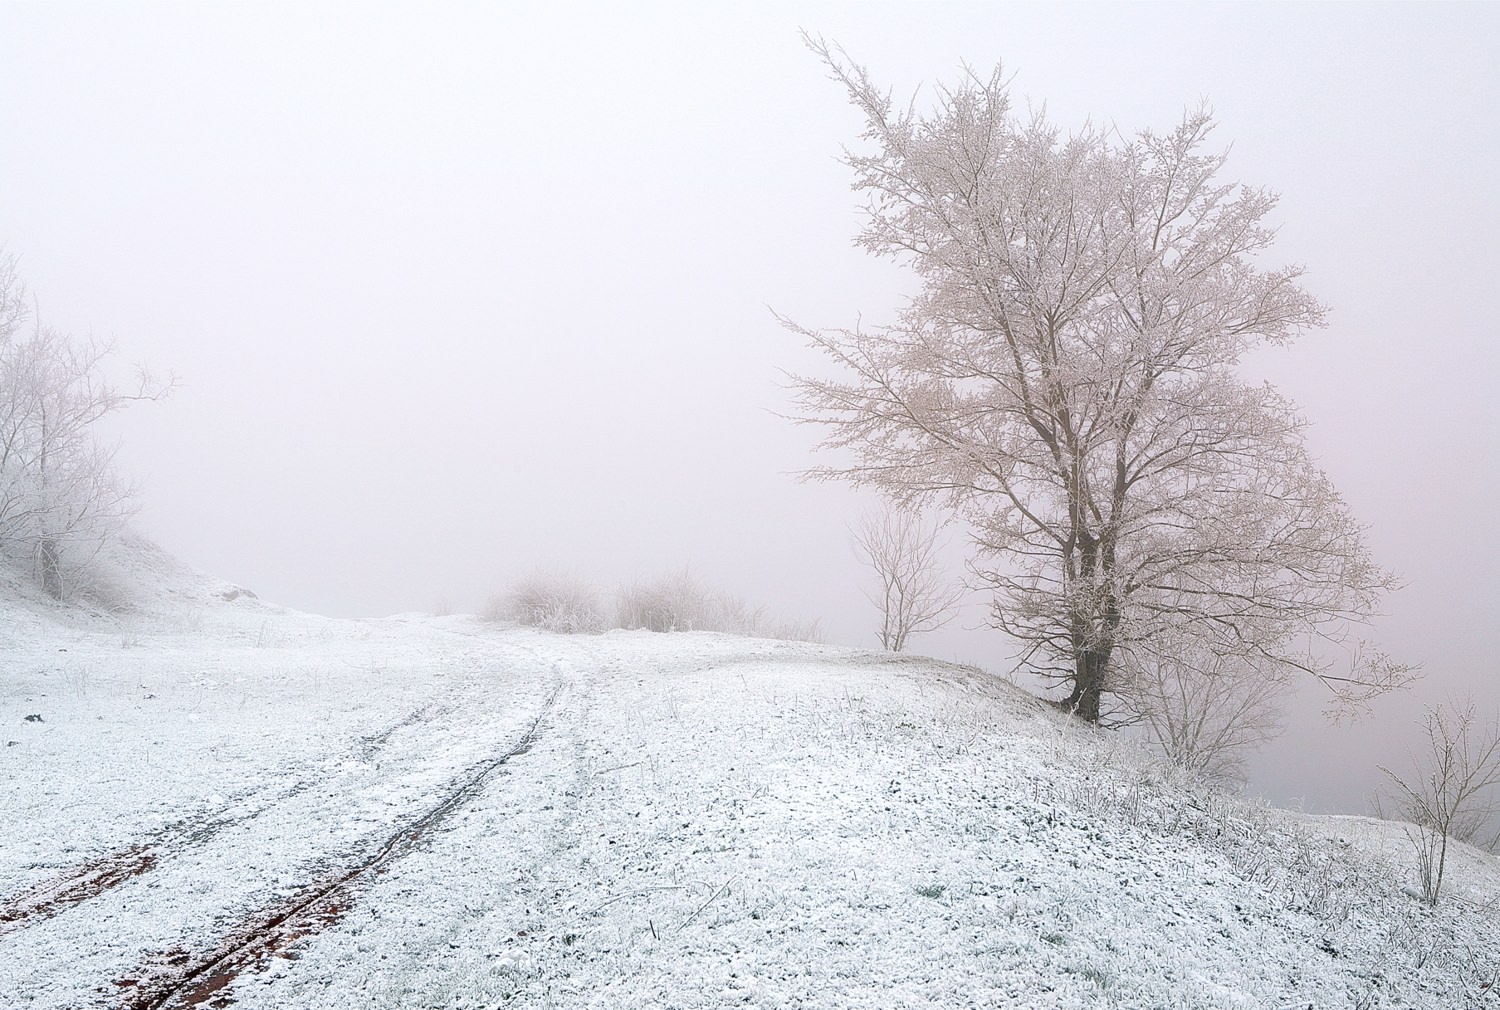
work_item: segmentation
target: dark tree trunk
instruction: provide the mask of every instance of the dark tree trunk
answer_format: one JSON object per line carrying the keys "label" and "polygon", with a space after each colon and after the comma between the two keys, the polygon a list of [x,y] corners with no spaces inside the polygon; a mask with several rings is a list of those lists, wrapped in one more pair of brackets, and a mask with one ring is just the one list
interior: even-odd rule
{"label": "dark tree trunk", "polygon": [[44,591],[54,599],[61,600],[63,595],[63,588],[60,551],[57,542],[49,537],[42,540],[39,548],[42,582]]}
{"label": "dark tree trunk", "polygon": [[1097,723],[1100,718],[1105,679],[1111,649],[1084,649],[1076,656],[1073,688],[1069,696],[1058,703],[1061,708],[1091,723]]}

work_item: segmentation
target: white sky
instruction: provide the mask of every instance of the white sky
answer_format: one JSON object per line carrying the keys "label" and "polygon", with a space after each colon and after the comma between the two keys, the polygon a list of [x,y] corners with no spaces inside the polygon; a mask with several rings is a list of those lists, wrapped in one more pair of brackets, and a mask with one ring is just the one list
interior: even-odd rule
{"label": "white sky", "polygon": [[[1257,782],[1277,798],[1358,809],[1375,761],[1395,762],[1417,704],[1464,685],[1500,706],[1496,517],[1500,512],[1500,365],[1490,307],[1499,274],[1500,5],[815,5],[578,7],[561,5],[58,4],[0,2],[0,244],[16,255],[47,320],[117,340],[123,365],[138,359],[183,377],[179,395],[121,421],[121,467],[143,483],[141,527],[186,561],[293,607],[340,616],[479,605],[510,578],[541,564],[570,568],[606,586],[690,564],[702,576],[788,616],[821,616],[831,641],[871,644],[873,625],[844,527],[859,505],[844,489],[796,484],[815,433],[783,422],[779,371],[816,364],[767,306],[817,326],[882,316],[909,281],[852,248],[857,201],[835,156],[861,124],[796,35],[800,26],[835,39],[898,93],[1003,59],[1018,93],[1046,103],[1056,122],[1166,127],[1201,96],[1215,105],[1235,177],[1282,191],[1280,254],[1310,267],[1309,286],[1334,309],[1327,331],[1251,363],[1305,409],[1318,455],[1369,528],[1376,557],[1408,578],[1374,635],[1399,657],[1425,662],[1429,681],[1351,731],[1305,717],[1258,763]],[[934,636],[916,647],[1002,670],[1008,644],[978,630]]]}

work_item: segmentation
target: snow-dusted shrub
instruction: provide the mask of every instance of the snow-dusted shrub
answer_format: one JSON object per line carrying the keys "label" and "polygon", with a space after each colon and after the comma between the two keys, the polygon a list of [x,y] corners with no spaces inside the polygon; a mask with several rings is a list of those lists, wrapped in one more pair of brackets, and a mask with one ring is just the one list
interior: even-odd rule
{"label": "snow-dusted shrub", "polygon": [[624,586],[616,592],[616,625],[627,630],[642,629],[659,632],[702,630],[719,630],[714,612],[718,606],[713,593],[686,569],[680,572]]}
{"label": "snow-dusted shrub", "polygon": [[653,580],[633,583],[618,590],[616,596],[616,626],[626,630],[643,629],[657,632],[708,631],[753,637],[808,641],[820,640],[818,621],[791,622],[771,619],[763,607],[753,607],[740,598],[711,588],[685,569]]}
{"label": "snow-dusted shrub", "polygon": [[116,571],[106,566],[98,565],[81,568],[77,573],[72,590],[76,601],[90,608],[104,613],[117,614],[129,611],[136,600],[136,594],[125,579]]}
{"label": "snow-dusted shrub", "polygon": [[804,620],[784,620],[771,622],[765,626],[759,637],[791,641],[798,641],[814,643],[824,642],[820,620],[816,618]]}
{"label": "snow-dusted shrub", "polygon": [[749,637],[776,638],[776,626],[768,616],[764,607],[754,607],[739,597],[720,591],[711,595],[701,630],[706,630]]}
{"label": "snow-dusted shrub", "polygon": [[497,620],[504,620],[565,634],[596,633],[604,629],[606,620],[593,587],[575,576],[556,572],[537,571],[519,580],[486,607],[486,617]]}

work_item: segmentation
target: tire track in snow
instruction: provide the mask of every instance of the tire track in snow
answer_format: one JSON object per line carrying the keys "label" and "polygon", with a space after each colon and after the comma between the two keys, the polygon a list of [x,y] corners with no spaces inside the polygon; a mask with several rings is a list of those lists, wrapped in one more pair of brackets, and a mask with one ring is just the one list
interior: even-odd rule
{"label": "tire track in snow", "polygon": [[[72,867],[5,900],[0,900],[0,940],[36,922],[42,921],[154,869],[162,859],[208,840],[229,828],[253,820],[312,787],[320,779],[306,778],[291,785],[271,790],[266,800],[251,810],[237,814],[225,813],[204,820],[175,822],[142,840]],[[370,761],[398,731],[449,711],[450,705],[433,711],[431,706],[422,706],[383,729],[357,739],[354,754],[359,760]],[[231,811],[245,800],[228,805]]]}
{"label": "tire track in snow", "polygon": [[176,1010],[204,1006],[223,1008],[234,1002],[225,990],[241,975],[259,968],[269,957],[286,952],[297,941],[334,925],[351,905],[359,887],[396,860],[410,853],[430,831],[480,792],[490,777],[511,759],[526,753],[535,744],[562,688],[560,684],[553,688],[532,723],[517,743],[504,752],[484,760],[454,781],[440,802],[393,832],[374,853],[350,866],[342,867],[302,888],[298,892],[247,917],[210,951],[196,958],[181,948],[169,951],[147,964],[143,977],[117,979],[124,1010]]}

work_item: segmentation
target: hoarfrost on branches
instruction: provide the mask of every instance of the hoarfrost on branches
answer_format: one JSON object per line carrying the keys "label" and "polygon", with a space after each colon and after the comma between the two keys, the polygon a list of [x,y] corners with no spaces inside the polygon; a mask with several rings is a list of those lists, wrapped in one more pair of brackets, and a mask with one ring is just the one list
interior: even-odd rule
{"label": "hoarfrost on branches", "polygon": [[170,394],[175,380],[158,381],[143,371],[132,388],[122,391],[103,378],[103,363],[113,348],[92,339],[80,340],[33,319],[29,332],[22,329],[28,318],[24,290],[12,256],[0,256],[0,548],[12,561],[35,566],[45,592],[58,600],[72,593],[69,578],[76,581],[105,542],[119,534],[134,509],[134,490],[118,479],[113,467],[114,449],[97,438],[98,422],[133,401],[158,399]]}
{"label": "hoarfrost on branches", "polygon": [[[899,502],[950,507],[975,530],[974,577],[993,594],[992,622],[1024,644],[1023,660],[1063,686],[1062,706],[1093,722],[1106,713],[1106,696],[1127,689],[1132,651],[1170,636],[1189,639],[1204,655],[1307,671],[1349,706],[1403,683],[1413,671],[1356,642],[1350,628],[1372,615],[1395,579],[1370,559],[1359,523],[1307,451],[1302,415],[1271,387],[1244,383],[1235,372],[1242,354],[1259,343],[1283,344],[1324,323],[1325,308],[1301,286],[1301,268],[1261,266],[1273,242],[1274,193],[1220,180],[1226,156],[1209,148],[1214,122],[1207,107],[1187,112],[1175,129],[1128,138],[1091,126],[1067,137],[1042,114],[1018,115],[999,70],[940,89],[931,112],[899,107],[835,46],[807,39],[866,120],[862,148],[844,153],[868,212],[859,245],[910,265],[922,283],[890,326],[819,330],[781,319],[837,365],[839,378],[796,377],[801,420],[826,428],[822,446],[843,456],[811,475],[875,487]],[[1344,644],[1359,661],[1334,667],[1328,641]]]}

